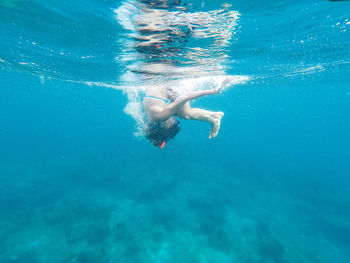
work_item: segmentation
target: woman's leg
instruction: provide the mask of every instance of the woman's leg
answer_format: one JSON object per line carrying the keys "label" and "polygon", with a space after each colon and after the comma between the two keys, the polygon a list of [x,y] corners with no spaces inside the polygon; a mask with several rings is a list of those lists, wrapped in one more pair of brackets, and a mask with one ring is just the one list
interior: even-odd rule
{"label": "woman's leg", "polygon": [[224,112],[214,112],[198,108],[191,108],[190,102],[186,102],[179,110],[178,108],[177,115],[180,117],[189,120],[198,120],[207,122],[211,124],[212,125],[211,130],[208,138],[212,138],[216,137],[219,131],[221,122],[221,118],[224,116]]}

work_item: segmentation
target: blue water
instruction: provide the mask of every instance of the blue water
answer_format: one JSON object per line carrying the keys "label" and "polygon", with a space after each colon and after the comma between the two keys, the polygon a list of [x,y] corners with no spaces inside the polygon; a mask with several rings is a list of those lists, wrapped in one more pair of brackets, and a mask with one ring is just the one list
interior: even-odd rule
{"label": "blue water", "polygon": [[[231,10],[240,12],[235,35],[227,49],[230,60],[227,65],[227,74],[250,76],[250,81],[226,90],[222,94],[197,100],[193,105],[225,112],[218,138],[207,140],[209,126],[205,123],[181,120],[181,133],[162,150],[155,148],[144,139],[134,135],[135,121],[123,111],[128,99],[121,90],[110,88],[119,85],[119,77],[125,73],[125,66],[118,59],[123,53],[119,40],[125,38],[127,33],[116,20],[113,10],[121,6],[123,2],[104,0],[68,1],[0,0],[0,80],[0,262],[165,262],[204,263],[208,262],[281,263],[344,263],[350,262],[350,4],[346,1],[229,1]],[[193,1],[187,3],[191,12],[217,10],[225,1]],[[94,81],[101,85],[86,85]]]}

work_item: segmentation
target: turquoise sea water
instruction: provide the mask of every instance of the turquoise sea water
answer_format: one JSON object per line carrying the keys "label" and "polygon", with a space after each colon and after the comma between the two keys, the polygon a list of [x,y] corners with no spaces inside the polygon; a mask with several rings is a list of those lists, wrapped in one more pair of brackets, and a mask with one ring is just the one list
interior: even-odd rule
{"label": "turquoise sea water", "polygon": [[128,32],[116,21],[115,12],[124,2],[105,0],[68,1],[0,0],[0,156],[0,262],[97,262],[170,262],[205,263],[213,262],[276,263],[350,263],[350,33],[350,1],[187,1],[188,12],[206,12],[220,9],[225,2],[232,5],[229,9],[239,12],[235,33],[225,51],[229,59],[224,65],[228,75],[250,76],[250,81],[226,90],[222,94],[197,100],[193,105],[225,112],[219,136],[213,140],[206,139],[210,128],[205,122],[181,121],[181,132],[162,150],[155,148],[144,139],[134,135],[135,121],[123,111],[129,99],[119,88],[120,77],[127,69],[119,58],[126,54],[120,41],[127,38]]}

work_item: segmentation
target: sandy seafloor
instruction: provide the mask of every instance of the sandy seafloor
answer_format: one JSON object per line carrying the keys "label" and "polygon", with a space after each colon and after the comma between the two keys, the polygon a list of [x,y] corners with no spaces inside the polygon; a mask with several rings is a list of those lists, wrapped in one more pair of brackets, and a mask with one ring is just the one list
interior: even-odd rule
{"label": "sandy seafloor", "polygon": [[[349,118],[343,115],[347,101],[341,80],[331,86],[314,86],[305,91],[284,87],[301,85],[305,78],[291,82],[271,82],[259,89],[261,83],[235,87],[216,97],[199,100],[195,104],[226,112],[219,136],[214,140],[207,140],[209,128],[206,124],[182,121],[182,132],[162,150],[156,149],[145,141],[133,137],[134,121],[122,112],[126,99],[119,91],[103,88],[96,88],[50,80],[40,82],[39,77],[1,71],[2,83],[0,101],[0,156],[0,262],[36,263],[59,262],[95,263],[114,262],[175,262],[202,263],[206,262],[345,263],[350,260],[350,200],[347,122]],[[325,96],[319,91],[328,92],[329,96]],[[334,94],[334,87],[340,87]]]}

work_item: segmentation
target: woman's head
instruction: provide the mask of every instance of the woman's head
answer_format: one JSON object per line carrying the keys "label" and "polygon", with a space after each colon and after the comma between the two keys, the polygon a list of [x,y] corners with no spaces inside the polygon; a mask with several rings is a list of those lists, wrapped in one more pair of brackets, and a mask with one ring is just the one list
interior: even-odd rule
{"label": "woman's head", "polygon": [[149,141],[151,143],[155,146],[161,148],[163,148],[166,142],[167,143],[170,139],[174,138],[179,131],[180,130],[179,123],[175,118],[171,118],[166,122],[162,123],[158,122],[153,122],[148,124],[145,132],[145,136]]}

